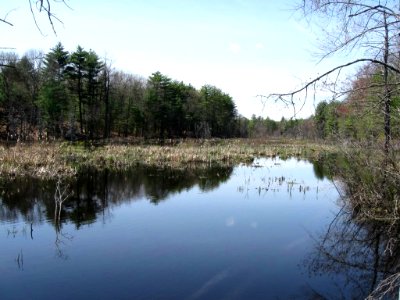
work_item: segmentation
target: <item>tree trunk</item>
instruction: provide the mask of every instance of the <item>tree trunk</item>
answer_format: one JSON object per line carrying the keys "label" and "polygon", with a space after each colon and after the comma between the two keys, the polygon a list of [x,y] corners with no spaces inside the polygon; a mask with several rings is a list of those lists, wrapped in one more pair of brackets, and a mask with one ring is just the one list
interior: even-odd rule
{"label": "tree trunk", "polygon": [[110,75],[108,71],[107,72],[107,67],[105,67],[106,69],[104,72],[104,76],[105,76],[104,80],[105,85],[104,86],[105,96],[104,94],[105,110],[105,120],[103,138],[105,139],[110,137],[110,113],[109,100],[110,80]]}
{"label": "tree trunk", "polygon": [[387,158],[390,149],[391,139],[391,93],[389,85],[389,71],[388,67],[389,53],[389,34],[387,20],[386,12],[384,12],[385,39],[384,50],[384,64],[385,62],[384,71],[384,124],[385,140],[384,151]]}
{"label": "tree trunk", "polygon": [[78,74],[78,93],[79,109],[79,113],[80,129],[80,133],[83,134],[83,121],[82,104],[82,100],[83,102],[82,95],[82,86],[81,88],[82,82],[82,73],[80,68],[79,67]]}

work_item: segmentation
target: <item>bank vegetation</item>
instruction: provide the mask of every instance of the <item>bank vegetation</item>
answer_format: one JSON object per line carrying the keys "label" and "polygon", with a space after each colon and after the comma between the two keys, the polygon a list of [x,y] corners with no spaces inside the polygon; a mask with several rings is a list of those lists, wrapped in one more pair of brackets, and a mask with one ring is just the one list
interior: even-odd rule
{"label": "bank vegetation", "polygon": [[141,140],[129,144],[116,142],[109,144],[101,145],[65,142],[48,142],[27,144],[23,143],[1,146],[0,157],[0,176],[10,178],[24,176],[28,176],[40,178],[65,177],[73,176],[86,169],[106,169],[123,170],[139,165],[179,168],[204,167],[219,165],[226,165],[233,166],[240,163],[251,163],[255,158],[264,157],[275,157],[286,158],[290,157],[309,158],[317,158],[322,152],[331,151],[335,149],[332,145],[324,145],[316,143],[307,143],[303,141],[289,140],[229,139],[215,139],[203,140],[189,139],[187,140],[147,141]]}

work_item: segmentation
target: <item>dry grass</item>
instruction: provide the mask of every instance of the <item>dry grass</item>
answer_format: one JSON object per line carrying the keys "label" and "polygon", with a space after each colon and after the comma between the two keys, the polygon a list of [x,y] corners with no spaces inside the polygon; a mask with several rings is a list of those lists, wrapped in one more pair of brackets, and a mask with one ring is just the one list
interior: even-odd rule
{"label": "dry grass", "polygon": [[41,178],[47,178],[55,176],[71,176],[85,168],[92,168],[101,169],[105,168],[118,169],[125,169],[139,164],[177,168],[185,168],[201,164],[206,165],[217,164],[232,165],[242,162],[250,162],[257,157],[271,157],[278,156],[283,158],[293,156],[312,158],[325,151],[334,151],[331,146],[295,141],[238,140],[190,140],[174,142],[169,145],[121,145],[111,144],[99,147],[86,147],[78,144],[62,143],[18,144],[14,146],[0,146],[0,176],[29,176]]}
{"label": "dry grass", "polygon": [[0,175],[12,177],[21,176],[29,176],[41,178],[49,178],[59,174],[63,176],[70,176],[76,173],[77,170],[72,166],[67,164],[66,160],[63,157],[63,147],[59,144],[32,144],[28,145],[23,144],[19,144],[10,147],[0,146]]}

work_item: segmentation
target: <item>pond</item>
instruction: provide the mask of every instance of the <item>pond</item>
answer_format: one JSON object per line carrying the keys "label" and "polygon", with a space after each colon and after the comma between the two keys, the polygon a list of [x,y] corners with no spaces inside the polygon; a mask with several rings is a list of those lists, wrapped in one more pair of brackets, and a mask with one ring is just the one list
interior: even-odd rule
{"label": "pond", "polygon": [[337,229],[344,226],[337,217],[341,211],[340,198],[334,183],[323,176],[320,166],[298,159],[275,159],[258,159],[252,164],[233,167],[212,167],[195,170],[174,170],[138,167],[126,172],[87,172],[68,182],[40,181],[25,179],[2,183],[0,187],[0,274],[0,299],[311,299],[337,299],[368,296],[371,280],[361,281],[377,274],[372,270],[352,269],[351,275],[354,281],[329,263],[329,255],[321,256],[321,239],[326,242],[326,232],[332,229],[333,219]]}

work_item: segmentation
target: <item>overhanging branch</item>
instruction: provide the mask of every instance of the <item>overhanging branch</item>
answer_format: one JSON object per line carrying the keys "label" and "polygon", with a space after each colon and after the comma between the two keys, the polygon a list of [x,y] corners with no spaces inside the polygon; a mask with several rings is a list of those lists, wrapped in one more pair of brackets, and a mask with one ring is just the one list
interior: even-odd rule
{"label": "overhanging branch", "polygon": [[0,22],[2,22],[8,25],[13,26],[13,24],[9,22],[4,19],[0,19]]}
{"label": "overhanging branch", "polygon": [[[35,4],[37,11],[38,9],[39,13],[44,12],[47,16],[47,18],[55,35],[57,35],[55,28],[54,20],[58,21],[59,23],[63,24],[63,23],[53,12],[51,6],[51,1],[49,0],[29,0],[30,9],[36,26],[40,33],[43,34],[37,22],[36,16],[33,7]],[[56,0],[53,2],[60,2],[69,7],[64,0],[56,1]]]}
{"label": "overhanging branch", "polygon": [[386,67],[390,70],[396,73],[400,74],[400,70],[393,66],[385,63],[381,61],[374,59],[365,58],[361,59],[358,59],[342,65],[340,65],[326,72],[321,75],[310,81],[302,87],[292,92],[288,93],[274,93],[267,96],[267,98],[277,98],[286,101],[282,98],[287,97],[292,97],[295,95],[304,91],[307,92],[307,91],[309,87],[314,85],[321,80],[327,76],[337,71],[350,66],[356,64],[364,62],[368,62]]}

